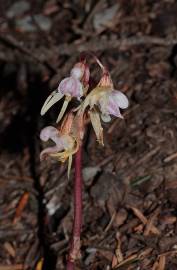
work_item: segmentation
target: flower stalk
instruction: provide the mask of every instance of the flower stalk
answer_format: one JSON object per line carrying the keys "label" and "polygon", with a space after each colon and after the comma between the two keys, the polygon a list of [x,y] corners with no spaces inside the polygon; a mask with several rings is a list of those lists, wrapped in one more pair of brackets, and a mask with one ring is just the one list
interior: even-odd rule
{"label": "flower stalk", "polygon": [[73,270],[74,268],[74,264],[75,260],[79,259],[81,255],[80,254],[80,239],[82,223],[82,184],[83,186],[82,179],[82,147],[81,145],[78,151],[75,156],[75,170],[74,189],[74,219],[72,237],[71,242],[68,259],[67,262],[67,270]]}

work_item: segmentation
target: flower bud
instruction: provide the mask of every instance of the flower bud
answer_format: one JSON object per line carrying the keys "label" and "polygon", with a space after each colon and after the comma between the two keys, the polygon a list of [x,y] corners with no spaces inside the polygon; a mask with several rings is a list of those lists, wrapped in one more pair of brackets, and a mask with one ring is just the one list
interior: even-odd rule
{"label": "flower bud", "polygon": [[107,87],[113,88],[113,84],[112,80],[108,71],[105,71],[102,76],[100,81],[99,82],[98,86]]}
{"label": "flower bud", "polygon": [[81,80],[84,74],[85,70],[85,64],[82,62],[78,62],[80,63],[76,63],[73,68],[72,68],[70,73],[72,77],[74,77],[78,79],[79,80]]}
{"label": "flower bud", "polygon": [[84,62],[79,62],[75,64],[71,71],[71,76],[76,78],[82,82],[83,82],[84,86],[86,86],[88,84],[90,75],[90,71],[88,65],[83,61]]}
{"label": "flower bud", "polygon": [[121,92],[120,91],[112,90],[108,97],[107,111],[109,115],[110,114],[113,115],[117,117],[123,118],[123,117],[120,112],[120,109],[118,108],[125,109],[128,107],[128,100],[126,96]]}

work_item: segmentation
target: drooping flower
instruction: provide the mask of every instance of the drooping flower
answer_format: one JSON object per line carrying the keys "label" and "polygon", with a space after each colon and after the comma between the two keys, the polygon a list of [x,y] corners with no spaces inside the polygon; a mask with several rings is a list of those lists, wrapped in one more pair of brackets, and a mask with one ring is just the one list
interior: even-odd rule
{"label": "drooping flower", "polygon": [[102,114],[102,119],[104,119],[104,117],[109,117],[109,115],[112,115],[118,117],[123,118],[122,114],[120,113],[120,109],[126,109],[128,106],[128,100],[126,96],[120,91],[116,90],[112,90],[110,93],[100,98],[99,103],[100,110]]}
{"label": "drooping flower", "polygon": [[76,153],[78,150],[79,144],[79,140],[72,131],[73,119],[73,115],[74,114],[70,113],[65,117],[61,126],[60,130],[52,126],[48,126],[43,129],[42,130],[40,134],[41,141],[42,140],[46,142],[50,139],[51,140],[56,144],[53,146],[48,147],[41,152],[40,157],[41,160],[45,159],[48,155],[62,162],[65,162],[68,158],[68,177],[70,176],[69,175],[72,163],[72,155]]}
{"label": "drooping flower", "polygon": [[113,83],[110,76],[109,72],[105,69],[103,69],[103,74],[101,79],[97,86],[88,94],[83,103],[81,107],[81,113],[83,114],[88,106],[89,106],[89,112],[92,125],[96,134],[97,140],[98,138],[99,143],[103,144],[103,129],[101,125],[100,117],[105,122],[109,122],[111,119],[110,115],[113,115],[117,117],[123,118],[122,113],[121,115],[120,109],[124,109],[128,107],[128,100],[125,94],[124,94],[120,91],[114,89]]}
{"label": "drooping flower", "polygon": [[84,94],[88,84],[90,74],[89,69],[85,62],[84,61],[75,64],[70,73],[70,76],[62,80],[59,84],[58,89],[52,92],[46,100],[41,110],[41,115],[43,115],[57,102],[64,97],[65,97],[65,99],[62,107],[56,122],[58,123],[62,118],[68,106],[68,105],[72,98],[76,98],[79,100]]}

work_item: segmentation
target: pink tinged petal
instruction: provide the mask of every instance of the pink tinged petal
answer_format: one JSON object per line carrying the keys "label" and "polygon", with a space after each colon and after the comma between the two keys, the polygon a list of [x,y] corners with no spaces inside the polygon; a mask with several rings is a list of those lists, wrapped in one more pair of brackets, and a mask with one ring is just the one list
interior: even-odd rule
{"label": "pink tinged petal", "polygon": [[108,113],[117,117],[122,118],[124,117],[121,115],[119,107],[116,101],[116,99],[110,98],[109,97],[108,109]]}
{"label": "pink tinged petal", "polygon": [[65,95],[69,95],[73,97],[80,97],[84,94],[83,93],[82,85],[78,79],[72,76],[66,78],[61,81],[58,87],[58,91],[63,94]]}
{"label": "pink tinged petal", "polygon": [[48,127],[43,128],[40,133],[40,138],[41,140],[46,142],[47,141],[51,138],[58,135],[59,133],[59,132],[55,127],[51,126],[46,126]]}
{"label": "pink tinged petal", "polygon": [[72,77],[74,77],[80,80],[83,76],[83,70],[79,67],[74,67],[71,71],[71,73],[70,73]]}
{"label": "pink tinged petal", "polygon": [[72,76],[80,80],[81,80],[84,74],[85,70],[85,63],[83,62],[79,62],[75,64],[70,73],[71,75]]}
{"label": "pink tinged petal", "polygon": [[110,95],[110,98],[108,99],[115,101],[117,103],[118,107],[122,109],[126,109],[128,107],[129,103],[128,98],[127,99],[126,95],[119,91],[115,90],[113,90]]}
{"label": "pink tinged petal", "polygon": [[45,142],[49,140],[49,139],[53,141],[56,145],[57,146],[59,151],[63,149],[65,149],[65,145],[66,145],[68,141],[66,142],[66,138],[68,140],[68,136],[66,135],[60,136],[60,135],[59,131],[54,127],[52,126],[48,126],[43,129],[42,130],[40,134],[40,136],[41,140],[45,141]]}
{"label": "pink tinged petal", "polygon": [[41,161],[47,158],[48,155],[56,153],[62,150],[62,148],[59,150],[58,146],[54,146],[52,147],[48,147],[42,151],[41,151],[40,155],[40,159]]}
{"label": "pink tinged petal", "polygon": [[63,140],[63,136],[58,137],[60,136],[55,136],[50,139],[53,140],[53,143],[54,141],[58,149],[58,152],[64,149],[65,149],[65,141]]}
{"label": "pink tinged petal", "polygon": [[41,152],[40,157],[41,160],[45,159],[47,155],[53,154],[61,151],[65,149],[66,140],[65,136],[59,136],[59,131],[55,128],[51,126],[47,126],[49,127],[46,127],[41,131],[40,136],[41,140],[45,141],[45,142],[50,139],[57,145],[51,146],[53,147],[48,147]]}

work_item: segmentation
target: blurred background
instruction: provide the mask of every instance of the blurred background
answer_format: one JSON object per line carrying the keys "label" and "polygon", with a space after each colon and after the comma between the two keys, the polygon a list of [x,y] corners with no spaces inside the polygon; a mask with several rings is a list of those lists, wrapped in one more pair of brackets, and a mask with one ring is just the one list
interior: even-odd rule
{"label": "blurred background", "polygon": [[[39,162],[39,153],[44,146],[39,139],[40,130],[46,125],[54,124],[60,104],[51,109],[44,118],[40,116],[40,109],[45,99],[57,86],[60,80],[68,75],[73,65],[79,58],[80,53],[90,50],[107,66],[111,73],[116,88],[121,90],[129,97],[130,103],[129,109],[124,114],[125,120],[114,119],[108,124],[104,124],[104,134],[105,148],[99,147],[92,129],[88,126],[84,147],[83,175],[84,179],[84,212],[82,240],[82,257],[75,269],[105,270],[114,269],[137,269],[170,270],[177,269],[177,162],[177,17],[177,2],[173,0],[154,1],[150,0],[109,1],[77,0],[72,1],[48,0],[17,0],[0,0],[0,7],[0,216],[0,270],[41,269],[60,270],[65,269],[69,238],[72,230],[73,208],[73,169],[69,182],[66,175],[67,165],[62,165],[50,159],[43,162]],[[92,72],[96,79],[99,72],[95,67]]]}

